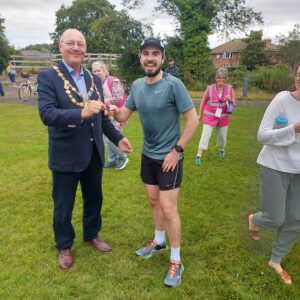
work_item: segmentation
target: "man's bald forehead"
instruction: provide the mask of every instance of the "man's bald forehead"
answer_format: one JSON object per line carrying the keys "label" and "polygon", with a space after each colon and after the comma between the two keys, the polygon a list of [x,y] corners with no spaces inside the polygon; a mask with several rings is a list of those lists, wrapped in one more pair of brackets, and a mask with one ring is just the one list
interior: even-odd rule
{"label": "man's bald forehead", "polygon": [[78,30],[76,29],[68,29],[64,31],[61,36],[60,41],[60,42],[64,40],[70,36],[75,35],[80,35],[84,42],[86,42],[84,35]]}

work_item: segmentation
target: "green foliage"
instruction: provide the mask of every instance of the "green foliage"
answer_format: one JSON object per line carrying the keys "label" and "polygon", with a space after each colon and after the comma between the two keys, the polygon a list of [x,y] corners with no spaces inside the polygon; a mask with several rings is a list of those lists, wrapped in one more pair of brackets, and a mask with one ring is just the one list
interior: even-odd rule
{"label": "green foliage", "polygon": [[[156,11],[163,11],[174,17],[179,22],[179,32],[182,38],[183,42],[184,72],[184,79],[188,84],[192,84],[196,81],[204,81],[208,79],[210,64],[209,55],[210,51],[207,45],[207,41],[208,35],[214,32],[222,32],[223,35],[227,35],[231,32],[239,30],[243,32],[252,21],[262,23],[261,14],[256,12],[251,8],[245,6],[245,0],[220,0],[216,1],[212,0],[157,0]],[[146,0],[123,0],[123,4],[129,8],[133,8],[144,3]]]}
{"label": "green foliage", "polygon": [[138,50],[141,43],[145,36],[145,31],[152,35],[152,31],[150,26],[134,19],[125,11],[116,11],[114,6],[105,0],[75,0],[69,8],[62,5],[60,9],[56,12],[56,31],[50,35],[54,42],[54,50],[58,52],[58,43],[62,32],[69,28],[76,28],[84,34],[87,42],[88,52],[93,53],[116,53],[121,55],[118,61],[118,75],[126,80],[131,82],[142,74],[139,65]]}
{"label": "green foliage", "polygon": [[277,55],[280,61],[286,63],[293,69],[296,67],[297,63],[299,63],[300,61],[300,24],[295,24],[293,30],[291,31],[286,35],[280,34],[282,35],[277,36],[280,45],[279,50],[277,53]]}
{"label": "green foliage", "polygon": [[248,70],[253,70],[260,66],[266,65],[270,62],[265,52],[266,43],[262,39],[263,32],[262,30],[260,31],[251,31],[247,38],[246,38],[242,40],[246,43],[246,47],[241,51],[241,64],[246,65]]}
{"label": "green foliage", "polygon": [[33,45],[31,44],[22,49],[23,50],[35,50],[43,52],[51,51],[52,47],[52,45],[50,44],[43,43],[45,44],[35,44]]}
{"label": "green foliage", "polygon": [[286,65],[276,65],[272,67],[259,67],[256,71],[248,73],[249,83],[249,87],[255,87],[263,90],[267,90],[277,92],[284,90],[288,90],[294,82],[294,78],[292,73]]}
{"label": "green foliage", "polygon": [[209,148],[204,157],[202,167],[194,165],[201,127],[185,150],[184,175],[178,203],[182,224],[182,242],[181,253],[185,269],[181,286],[175,289],[164,289],[163,282],[169,257],[167,253],[148,260],[137,259],[134,251],[154,236],[154,230],[144,188],[139,175],[142,133],[137,114],[133,114],[125,128],[125,134],[130,140],[134,149],[127,167],[123,171],[103,170],[103,227],[100,236],[114,247],[112,254],[102,255],[82,241],[82,196],[78,190],[73,215],[73,224],[77,235],[73,246],[74,266],[67,272],[61,271],[57,264],[57,251],[54,246],[52,226],[53,202],[51,196],[51,174],[47,165],[47,129],[41,124],[36,107],[1,103],[0,151],[1,163],[0,190],[0,253],[1,261],[0,284],[0,299],[10,300],[21,299],[109,300],[114,299],[250,299],[256,300],[267,299],[300,299],[299,285],[300,275],[298,264],[300,252],[299,243],[294,246],[291,252],[283,261],[284,267],[293,277],[294,285],[287,287],[282,284],[277,274],[267,266],[274,232],[269,230],[261,231],[261,240],[255,244],[248,238],[244,216],[247,210],[259,210],[259,183],[256,159],[261,147],[256,140],[256,133],[266,106],[237,106],[229,127],[226,158],[219,160],[215,142],[216,136],[214,131]]}
{"label": "green foliage", "polygon": [[6,67],[9,60],[9,45],[5,35],[5,28],[4,24],[5,20],[3,17],[2,19],[0,14],[0,74],[2,73],[2,69],[3,71]]}

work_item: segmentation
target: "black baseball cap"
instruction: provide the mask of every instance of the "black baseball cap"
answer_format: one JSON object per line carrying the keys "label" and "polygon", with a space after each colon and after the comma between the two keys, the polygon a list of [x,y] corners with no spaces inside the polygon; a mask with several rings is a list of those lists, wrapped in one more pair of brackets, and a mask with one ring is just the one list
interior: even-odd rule
{"label": "black baseball cap", "polygon": [[151,37],[146,39],[142,42],[142,43],[140,47],[140,51],[141,51],[146,48],[150,46],[156,47],[157,48],[163,52],[164,52],[165,48],[164,50],[164,46],[162,42],[162,41],[156,38]]}

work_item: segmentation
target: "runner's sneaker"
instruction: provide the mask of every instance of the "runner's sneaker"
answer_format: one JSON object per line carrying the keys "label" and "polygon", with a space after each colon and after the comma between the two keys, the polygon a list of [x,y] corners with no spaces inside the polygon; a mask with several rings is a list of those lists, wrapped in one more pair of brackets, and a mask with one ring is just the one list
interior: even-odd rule
{"label": "runner's sneaker", "polygon": [[195,163],[196,165],[200,165],[201,163],[201,156],[199,155],[197,155],[195,159]]}
{"label": "runner's sneaker", "polygon": [[144,247],[143,247],[136,251],[136,255],[146,259],[151,258],[151,257],[167,250],[168,248],[167,244],[165,242],[161,244],[157,244],[157,242],[153,240],[149,243],[149,244]]}
{"label": "runner's sneaker", "polygon": [[219,155],[219,157],[224,158],[225,156],[225,150],[220,150]]}
{"label": "runner's sneaker", "polygon": [[172,260],[171,260],[169,265],[169,269],[166,275],[164,282],[165,286],[170,287],[172,288],[177,286],[180,285],[181,281],[181,277],[184,270],[183,264],[179,262]]}

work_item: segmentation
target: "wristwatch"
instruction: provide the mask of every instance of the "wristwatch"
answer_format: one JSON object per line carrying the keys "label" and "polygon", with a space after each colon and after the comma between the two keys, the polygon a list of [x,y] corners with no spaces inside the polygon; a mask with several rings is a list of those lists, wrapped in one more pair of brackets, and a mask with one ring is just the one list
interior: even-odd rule
{"label": "wristwatch", "polygon": [[183,146],[178,145],[174,145],[176,146],[174,147],[176,151],[176,152],[181,153],[185,152],[183,151],[185,150],[181,147]]}

